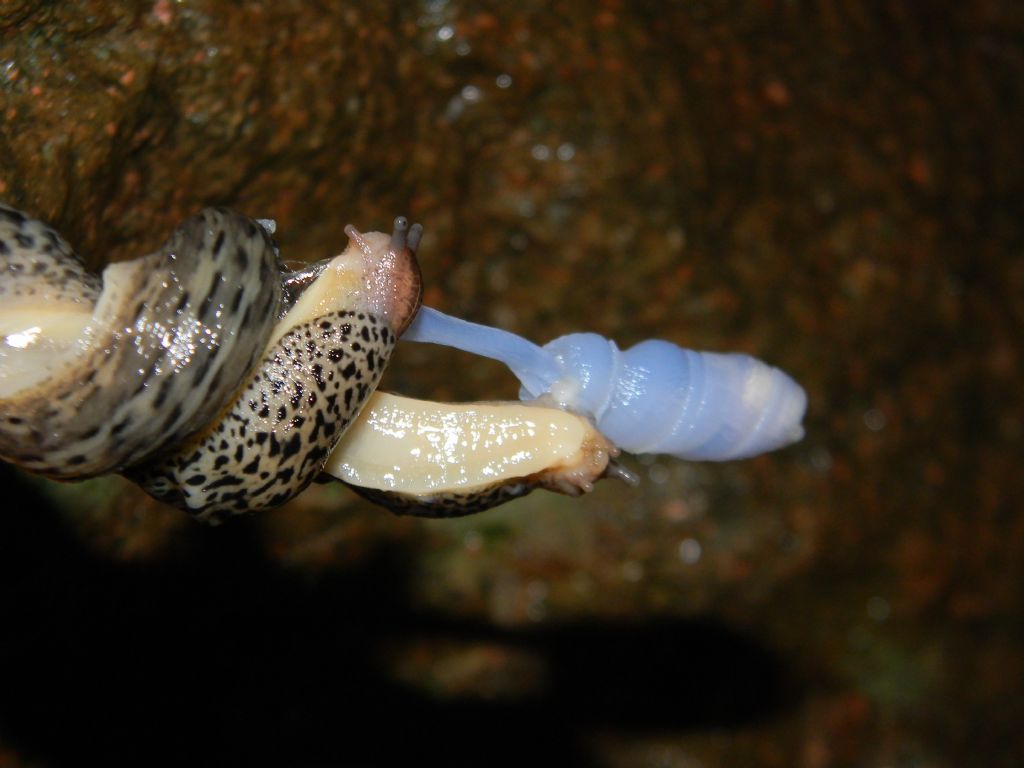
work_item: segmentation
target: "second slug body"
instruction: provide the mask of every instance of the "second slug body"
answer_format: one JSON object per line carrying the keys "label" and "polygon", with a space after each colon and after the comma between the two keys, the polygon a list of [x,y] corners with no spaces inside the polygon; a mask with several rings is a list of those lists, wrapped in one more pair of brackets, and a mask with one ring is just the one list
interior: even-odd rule
{"label": "second slug body", "polygon": [[597,480],[608,475],[627,477],[613,461],[618,451],[584,418],[557,408],[517,402],[437,403],[377,392],[323,466],[325,473],[346,483],[355,491],[397,513],[431,517],[456,517],[482,511],[543,488],[574,497],[589,492]]}
{"label": "second slug body", "polygon": [[[806,406],[806,395],[786,373],[748,355],[714,353],[685,349],[664,340],[647,340],[623,351],[612,341],[593,333],[579,333],[560,337],[543,348],[555,357],[566,375],[553,384],[549,393],[566,407],[591,415],[604,433],[621,449],[633,453],[662,453],[686,459],[720,461],[747,458],[791,444],[804,436],[801,423]],[[521,397],[534,398],[546,393],[524,387]]]}

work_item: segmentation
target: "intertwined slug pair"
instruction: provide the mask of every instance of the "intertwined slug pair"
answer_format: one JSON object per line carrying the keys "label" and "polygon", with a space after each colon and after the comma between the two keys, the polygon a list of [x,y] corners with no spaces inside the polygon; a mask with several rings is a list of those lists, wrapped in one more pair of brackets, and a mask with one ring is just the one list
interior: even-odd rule
{"label": "intertwined slug pair", "polygon": [[[325,471],[394,511],[438,517],[479,511],[542,487],[577,496],[608,473],[619,473],[613,460],[618,449],[669,452],[683,457],[721,459],[751,455],[798,439],[806,398],[787,375],[748,356],[699,354],[664,342],[648,342],[625,352],[594,334],[573,334],[542,348],[506,332],[462,321],[420,306],[421,278],[415,255],[422,231],[398,217],[391,235],[345,228],[351,242],[341,255],[295,272],[285,272],[265,225],[224,209],[208,209],[185,221],[155,253],[90,274],[64,240],[48,226],[0,203],[0,457],[33,472],[68,481],[114,472],[128,476],[156,497],[208,520],[286,503]],[[523,403],[445,405],[412,400],[374,391],[398,339],[408,330],[409,340],[447,344],[503,360],[523,382]]]}

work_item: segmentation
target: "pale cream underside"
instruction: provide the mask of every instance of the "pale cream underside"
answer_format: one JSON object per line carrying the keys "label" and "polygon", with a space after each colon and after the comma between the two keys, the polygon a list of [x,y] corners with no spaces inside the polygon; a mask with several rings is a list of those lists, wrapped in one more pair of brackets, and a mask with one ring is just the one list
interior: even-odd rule
{"label": "pale cream underside", "polygon": [[[95,307],[72,301],[56,301],[44,294],[31,297],[8,297],[0,309],[0,398],[9,397],[54,375],[86,351],[92,338],[102,337],[111,327],[108,318],[115,314],[112,303],[124,300],[120,287],[126,280],[125,275],[132,267],[132,261],[109,265],[104,272],[104,290]],[[359,307],[371,311],[375,308],[366,283],[365,257],[359,248],[351,244],[344,253],[334,258],[285,316],[276,325],[267,343],[268,350],[274,347],[281,337],[295,326],[338,309]],[[389,237],[380,233],[366,233],[362,236],[379,249],[386,249]],[[130,339],[135,329],[118,329],[120,338]]]}
{"label": "pale cream underside", "polygon": [[92,318],[91,307],[76,302],[52,302],[9,298],[7,306],[0,309],[0,398],[9,396],[27,387],[44,380],[84,351],[87,343],[86,330]]}
{"label": "pale cream underside", "polygon": [[[60,374],[61,370],[89,351],[94,339],[107,339],[112,334],[123,343],[171,344],[172,333],[162,334],[159,326],[145,328],[115,327],[116,318],[123,317],[124,302],[138,301],[131,293],[131,287],[137,285],[137,273],[149,267],[139,260],[110,264],[103,270],[103,290],[95,305],[73,300],[56,300],[44,290],[34,296],[7,297],[0,309],[0,398],[13,396],[21,391]],[[201,266],[201,279],[207,274],[211,275],[216,266],[212,261]],[[170,354],[169,359],[189,359],[187,348],[179,355]],[[205,330],[198,323],[195,330],[198,336]]]}
{"label": "pale cream underside", "polygon": [[370,258],[388,258],[389,252],[390,236],[377,232],[361,233],[366,248],[361,248],[359,243],[350,240],[344,252],[334,257],[317,277],[302,293],[283,318],[275,325],[266,347],[268,352],[274,348],[279,340],[294,327],[340,310],[365,311],[382,318],[386,313],[379,305],[377,286],[370,284],[370,271],[367,266]]}
{"label": "pale cream underside", "polygon": [[349,428],[325,465],[324,472],[348,483],[364,487],[416,495],[444,492],[469,491],[513,479],[550,471],[573,472],[576,467],[590,466],[594,440],[604,442],[586,419],[559,409],[519,403],[476,403],[456,404],[429,402],[378,392],[369,401],[356,422]]}

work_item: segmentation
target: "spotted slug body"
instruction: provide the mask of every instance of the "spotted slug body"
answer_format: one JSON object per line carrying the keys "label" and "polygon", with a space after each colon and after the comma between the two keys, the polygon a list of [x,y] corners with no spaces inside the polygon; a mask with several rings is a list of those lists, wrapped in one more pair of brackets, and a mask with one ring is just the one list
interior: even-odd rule
{"label": "spotted slug body", "polygon": [[278,263],[268,236],[255,222],[228,211],[209,209],[183,223],[158,251],[133,261],[109,265],[100,279],[87,273],[70,248],[53,230],[6,206],[0,208],[0,302],[3,306],[0,331],[5,341],[0,350],[0,455],[30,470],[63,480],[119,471],[187,438],[211,422],[251,368],[277,318],[281,294]]}
{"label": "spotted slug body", "polygon": [[470,492],[450,491],[422,496],[410,495],[354,485],[348,485],[352,490],[372,503],[387,508],[396,515],[443,519],[469,516],[499,506],[527,495],[543,486],[526,477],[511,481],[496,483],[483,489]]}
{"label": "spotted slug body", "polygon": [[256,222],[227,210],[209,209],[183,223],[156,253],[105,268],[101,279],[88,273],[73,251],[53,230],[4,205],[0,217],[0,458],[57,479],[76,479],[108,472],[124,473],[157,497],[213,522],[233,513],[277,505],[299,493],[319,474],[322,464],[378,382],[396,341],[419,307],[420,277],[415,255],[421,230],[398,218],[391,236],[346,228],[351,243],[343,254],[295,273],[284,273],[268,233]]}
{"label": "spotted slug body", "polygon": [[38,299],[55,302],[60,305],[69,304],[93,305],[98,299],[102,286],[99,276],[90,273],[79,258],[58,233],[49,227],[0,202],[0,267],[5,277],[0,287],[0,294],[6,302],[26,303]]}
{"label": "spotted slug body", "polygon": [[378,382],[397,337],[382,320],[362,312],[341,311],[319,316],[288,331],[264,358],[230,410],[202,440],[152,464],[132,471],[129,476],[159,500],[193,511],[196,516],[209,521],[257,509],[275,507],[294,497],[315,479],[329,453]]}

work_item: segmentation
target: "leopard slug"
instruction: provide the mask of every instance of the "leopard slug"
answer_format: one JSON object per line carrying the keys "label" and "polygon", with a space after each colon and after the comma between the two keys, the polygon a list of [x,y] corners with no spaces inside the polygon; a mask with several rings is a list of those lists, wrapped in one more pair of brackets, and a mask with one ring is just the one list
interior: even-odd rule
{"label": "leopard slug", "polygon": [[55,230],[5,205],[0,209],[0,458],[54,479],[79,479],[114,472],[129,476],[154,496],[212,522],[239,512],[275,506],[295,496],[317,477],[326,458],[375,388],[396,342],[418,308],[422,282],[415,256],[422,229],[398,217],[391,235],[346,229],[351,243],[341,255],[293,274],[284,271],[267,230],[257,222],[224,209],[207,209],[183,223],[157,251],[134,260],[109,265],[100,276],[92,275]]}

